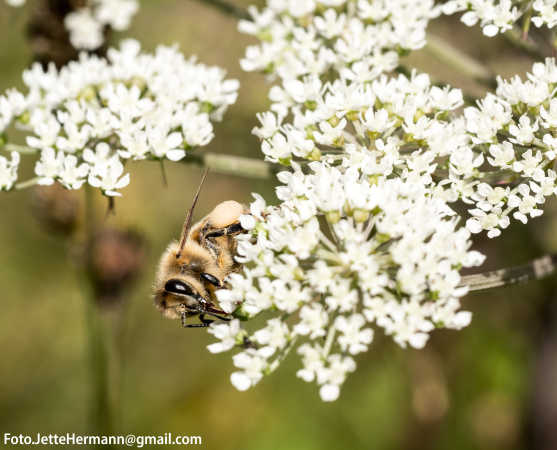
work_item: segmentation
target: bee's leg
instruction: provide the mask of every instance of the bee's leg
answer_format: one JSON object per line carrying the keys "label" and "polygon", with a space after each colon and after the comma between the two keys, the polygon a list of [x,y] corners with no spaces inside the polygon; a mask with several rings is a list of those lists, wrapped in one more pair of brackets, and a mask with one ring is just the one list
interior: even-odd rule
{"label": "bee's leg", "polygon": [[182,304],[180,307],[179,311],[181,316],[181,323],[183,328],[191,328],[204,327],[209,326],[201,318],[202,314],[199,316],[202,323],[187,324],[186,322],[188,317],[191,317],[196,315],[200,313],[202,311],[192,311],[187,309],[186,305]]}
{"label": "bee's leg", "polygon": [[[208,319],[206,318],[204,313],[201,313],[199,316],[201,323],[188,324],[184,324],[182,325],[186,328],[194,328],[207,327],[212,323],[216,321],[214,320]],[[212,314],[210,313],[206,313],[214,317],[217,317],[222,320],[229,320]]]}
{"label": "bee's leg", "polygon": [[210,225],[207,223],[201,231],[201,235],[200,242],[202,246],[207,246],[217,257],[219,253],[219,248],[213,240],[219,237],[226,236],[232,236],[236,235],[245,231],[241,226],[240,222],[236,222],[224,228],[216,229],[210,229]]}
{"label": "bee's leg", "polygon": [[208,327],[209,325],[209,323],[194,323],[192,324],[188,324],[183,327],[185,328],[195,328]]}
{"label": "bee's leg", "polygon": [[239,222],[237,222],[232,224],[227,227],[210,231],[203,235],[203,239],[209,239],[224,236],[230,236],[235,235],[241,233],[245,231]]}
{"label": "bee's leg", "polygon": [[[206,247],[213,255],[217,260],[221,255],[222,250],[216,241],[217,238],[226,236],[227,237],[231,237],[237,235],[246,231],[239,222],[236,222],[224,228],[216,229],[211,229],[209,224],[205,225],[201,232],[200,242],[202,246]],[[218,284],[212,283],[218,287],[222,287],[220,281]],[[229,242],[228,247],[235,246]]]}
{"label": "bee's leg", "polygon": [[180,315],[182,327],[186,328],[187,326],[186,322],[188,317],[191,316],[191,312],[189,315],[187,308],[185,304],[180,304],[182,305],[177,306],[176,311],[180,313]]}
{"label": "bee's leg", "polygon": [[184,328],[188,328],[205,327],[209,325],[204,323],[199,323],[187,324],[186,321],[188,317],[192,316],[192,314],[188,314],[184,310],[181,314],[181,319],[182,327]]}
{"label": "bee's leg", "polygon": [[223,321],[227,322],[231,320],[230,318],[224,317],[221,316],[210,312],[205,312],[205,314],[210,315],[208,316],[214,317],[222,321]]}
{"label": "bee's leg", "polygon": [[220,250],[214,239],[211,235],[213,231],[210,231],[210,226],[208,222],[203,228],[200,233],[200,242],[201,246],[206,248],[212,253],[215,258],[218,258],[220,254]]}
{"label": "bee's leg", "polygon": [[203,325],[207,326],[214,322],[214,320],[208,319],[205,316],[205,314],[200,314],[199,318]]}

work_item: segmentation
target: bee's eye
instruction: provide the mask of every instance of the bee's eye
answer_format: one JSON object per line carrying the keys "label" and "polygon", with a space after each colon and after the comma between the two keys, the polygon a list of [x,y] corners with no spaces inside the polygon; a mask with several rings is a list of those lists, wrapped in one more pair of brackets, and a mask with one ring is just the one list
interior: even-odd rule
{"label": "bee's eye", "polygon": [[193,295],[193,291],[191,287],[187,284],[179,280],[171,279],[165,285],[165,291],[176,294],[183,295]]}
{"label": "bee's eye", "polygon": [[221,285],[220,281],[214,276],[208,273],[202,273],[201,275],[201,279],[202,278],[215,286],[220,287]]}

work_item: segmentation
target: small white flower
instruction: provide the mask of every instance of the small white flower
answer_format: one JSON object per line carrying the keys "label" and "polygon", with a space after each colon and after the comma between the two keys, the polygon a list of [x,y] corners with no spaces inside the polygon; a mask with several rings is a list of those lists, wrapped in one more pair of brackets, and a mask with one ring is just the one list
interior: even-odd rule
{"label": "small white flower", "polygon": [[340,393],[340,389],[338,385],[332,384],[324,384],[320,389],[319,393],[322,400],[328,402],[334,401],[338,398]]}
{"label": "small white flower", "polygon": [[183,140],[180,132],[174,132],[168,133],[168,130],[160,127],[155,127],[147,131],[147,138],[153,154],[159,158],[165,157],[173,161],[179,161],[185,156],[186,152],[182,149],[179,148]]}
{"label": "small white flower", "polygon": [[218,353],[230,350],[236,343],[237,338],[240,333],[239,319],[234,319],[227,323],[213,323],[207,331],[221,341],[210,345],[206,348],[212,353]]}
{"label": "small white flower", "polygon": [[348,350],[350,354],[354,355],[367,350],[368,346],[371,342],[373,338],[373,332],[370,328],[362,329],[366,322],[363,316],[359,314],[354,314],[348,317],[342,316],[337,317],[335,324],[336,329],[342,333],[338,340],[340,347],[344,351]]}
{"label": "small white flower", "polygon": [[124,169],[123,165],[117,156],[114,156],[107,161],[101,161],[94,165],[92,167],[89,174],[88,181],[89,184],[94,187],[100,188],[104,195],[111,196],[121,196],[121,193],[116,191],[125,187],[129,184],[130,180],[129,174],[122,175]]}
{"label": "small white flower", "polygon": [[264,347],[260,349],[249,349],[237,354],[233,358],[234,365],[242,370],[231,374],[231,382],[238,390],[242,391],[246,390],[257,383],[263,377],[263,371],[268,367],[267,358],[270,356],[268,348]]}
{"label": "small white flower", "polygon": [[325,335],[325,328],[329,319],[328,315],[322,305],[319,304],[305,305],[300,311],[300,321],[294,328],[294,332],[301,335],[309,335],[310,339],[314,339]]}
{"label": "small white flower", "polygon": [[51,148],[47,148],[41,152],[40,160],[35,163],[35,172],[38,177],[39,175],[39,184],[44,185],[51,185],[59,175],[62,169],[64,158],[63,152],[58,152],[58,154]]}
{"label": "small white flower", "polygon": [[266,327],[260,329],[253,334],[254,341],[262,345],[277,349],[281,349],[285,347],[288,341],[290,332],[287,325],[279,319],[275,318],[268,321]]}
{"label": "small white flower", "polygon": [[82,8],[78,10],[70,12],[65,18],[64,23],[70,34],[70,41],[74,47],[93,50],[101,46],[104,41],[103,30],[103,23],[99,21],[95,18],[91,9],[89,8]]}
{"label": "small white flower", "polygon": [[2,190],[6,191],[11,189],[14,185],[17,180],[18,175],[17,173],[20,160],[20,155],[16,152],[11,152],[11,161],[4,157],[0,155],[0,191]]}
{"label": "small white flower", "polygon": [[89,173],[90,167],[88,164],[84,163],[80,164],[78,159],[73,155],[65,155],[58,173],[57,178],[61,184],[68,189],[79,189],[86,181],[87,174]]}
{"label": "small white flower", "polygon": [[95,11],[95,16],[101,23],[110,25],[114,30],[121,31],[126,29],[129,27],[131,19],[138,10],[139,6],[136,0],[98,0],[98,5]]}

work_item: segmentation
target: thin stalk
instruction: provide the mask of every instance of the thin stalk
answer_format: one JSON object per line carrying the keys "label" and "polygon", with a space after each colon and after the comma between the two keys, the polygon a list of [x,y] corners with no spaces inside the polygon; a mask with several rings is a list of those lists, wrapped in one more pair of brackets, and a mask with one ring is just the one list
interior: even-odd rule
{"label": "thin stalk", "polygon": [[[187,155],[181,162],[187,164],[191,164],[210,168],[212,173],[213,172],[250,178],[263,179],[269,178],[274,174],[281,170],[281,166],[277,164],[272,164],[260,159],[231,155],[221,154],[209,152],[202,152],[198,153],[192,152]],[[0,148],[2,150],[10,152],[15,151],[22,154],[36,154],[37,150],[26,146],[14,144],[6,144]],[[37,184],[38,177],[16,185],[15,189],[22,189]],[[163,170],[163,177],[166,183],[166,174],[161,160],[161,170]]]}
{"label": "thin stalk", "polygon": [[297,336],[291,339],[287,346],[283,351],[280,356],[279,356],[270,364],[269,369],[269,374],[273,372],[278,368],[280,364],[288,355],[291,350],[294,346],[297,340]]}
{"label": "thin stalk", "polygon": [[522,28],[522,39],[525,40],[528,38],[529,28],[530,30],[531,18],[532,16],[531,1],[527,8],[527,12],[525,14],[523,23]]}
{"label": "thin stalk", "polygon": [[470,291],[481,291],[499,287],[521,283],[544,278],[556,272],[557,268],[557,254],[555,255],[546,255],[540,258],[535,259],[526,264],[472,275],[463,276],[461,279],[461,286],[468,286]]}
{"label": "thin stalk", "polygon": [[38,184],[40,178],[38,177],[34,177],[34,178],[15,184],[13,188],[15,190],[21,190],[34,186]]}
{"label": "thin stalk", "polygon": [[510,44],[536,60],[543,60],[547,56],[536,44],[529,40],[523,38],[523,31],[514,28],[507,31],[503,35]]}
{"label": "thin stalk", "polygon": [[16,152],[22,154],[32,154],[32,155],[36,154],[40,151],[38,150],[27,146],[16,144],[10,143],[6,143],[8,144],[3,145],[0,149],[7,152]]}
{"label": "thin stalk", "polygon": [[336,329],[333,323],[329,328],[323,350],[323,354],[324,358],[327,358],[331,350],[336,330]]}
{"label": "thin stalk", "polygon": [[206,4],[217,9],[221,12],[225,14],[230,15],[239,19],[249,19],[250,17],[248,13],[244,9],[240,8],[229,2],[224,0],[196,0],[202,3]]}
{"label": "thin stalk", "polygon": [[250,158],[238,156],[213,153],[209,152],[204,152],[197,154],[188,154],[182,161],[183,163],[196,165],[210,168],[212,173],[219,173],[257,179],[267,179],[280,170],[280,166],[271,164],[259,159]]}
{"label": "thin stalk", "polygon": [[165,167],[164,162],[165,161],[161,159],[160,162],[160,166],[162,179],[163,185],[165,188],[168,187],[168,181]]}

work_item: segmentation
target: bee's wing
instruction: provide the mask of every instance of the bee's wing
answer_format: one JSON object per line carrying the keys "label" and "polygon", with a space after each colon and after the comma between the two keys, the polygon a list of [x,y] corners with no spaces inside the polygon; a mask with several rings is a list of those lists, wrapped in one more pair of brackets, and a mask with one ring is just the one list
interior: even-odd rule
{"label": "bee's wing", "polygon": [[184,247],[186,243],[188,237],[191,230],[193,214],[200,192],[201,188],[209,170],[207,167],[204,172],[196,193],[193,200],[192,205],[188,211],[186,218],[184,223],[179,246],[176,258],[179,258]]}

